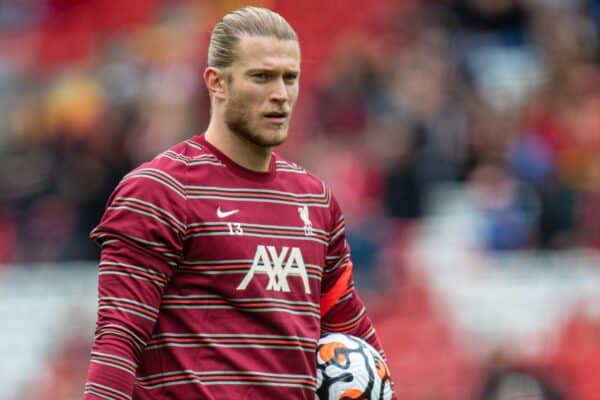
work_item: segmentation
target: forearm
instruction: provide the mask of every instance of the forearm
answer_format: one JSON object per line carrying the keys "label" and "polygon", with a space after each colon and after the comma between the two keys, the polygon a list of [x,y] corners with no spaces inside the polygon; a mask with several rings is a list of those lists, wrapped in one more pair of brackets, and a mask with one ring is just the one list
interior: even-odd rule
{"label": "forearm", "polygon": [[137,361],[136,351],[131,350],[137,348],[136,339],[119,326],[107,326],[101,329],[101,334],[96,340],[93,347],[88,372],[88,377],[85,388],[84,395],[84,400],[108,399],[130,399],[135,381],[135,371],[137,367]]}
{"label": "forearm", "polygon": [[340,298],[338,302],[334,305],[322,319],[322,329],[324,333],[343,333],[359,337],[369,343],[383,355],[383,350],[370,319],[367,314],[365,306],[360,298],[354,288],[351,288],[346,295]]}
{"label": "forearm", "polygon": [[133,391],[138,363],[147,341],[150,337],[156,321],[161,297],[168,278],[161,260],[136,247],[129,246],[124,242],[114,239],[103,246],[99,270],[98,293],[98,310],[96,334],[91,354],[84,400],[108,399],[129,399]]}

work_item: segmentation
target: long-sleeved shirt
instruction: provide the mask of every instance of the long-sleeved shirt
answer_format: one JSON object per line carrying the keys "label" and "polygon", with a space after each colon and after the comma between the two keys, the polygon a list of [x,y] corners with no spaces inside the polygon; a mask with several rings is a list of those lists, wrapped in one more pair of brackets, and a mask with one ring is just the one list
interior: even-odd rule
{"label": "long-sleeved shirt", "polygon": [[299,166],[273,154],[268,172],[260,173],[242,168],[207,142],[203,135],[197,135],[169,149],[125,176],[110,197],[103,219],[90,236],[102,246],[99,270],[97,327],[85,389],[85,400],[263,399],[314,400],[316,383],[315,348],[320,335],[330,332],[343,332],[363,338],[382,351],[364,306],[354,289],[349,249],[345,239],[344,220],[338,204],[323,182]]}

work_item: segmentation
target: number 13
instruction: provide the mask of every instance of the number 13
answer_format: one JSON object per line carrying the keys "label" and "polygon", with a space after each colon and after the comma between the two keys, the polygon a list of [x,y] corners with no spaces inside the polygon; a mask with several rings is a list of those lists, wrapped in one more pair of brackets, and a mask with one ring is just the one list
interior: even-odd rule
{"label": "number 13", "polygon": [[241,235],[243,234],[243,230],[241,224],[239,223],[228,223],[229,231],[230,234],[235,235]]}

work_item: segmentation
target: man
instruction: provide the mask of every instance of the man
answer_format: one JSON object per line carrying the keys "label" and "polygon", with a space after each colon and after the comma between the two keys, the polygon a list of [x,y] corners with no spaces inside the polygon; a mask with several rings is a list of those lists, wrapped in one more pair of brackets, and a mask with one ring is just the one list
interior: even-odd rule
{"label": "man", "polygon": [[227,14],[213,29],[204,79],[211,97],[211,120],[205,133],[178,144],[126,175],[111,197],[102,220],[91,236],[103,246],[99,271],[99,299],[97,327],[85,391],[85,399],[156,399],[315,399],[315,348],[321,333],[342,332],[360,336],[381,350],[370,322],[352,284],[349,251],[345,241],[343,216],[328,187],[303,169],[273,153],[273,148],[286,140],[291,114],[299,93],[300,51],[296,33],[280,15],[263,8],[246,7]]}

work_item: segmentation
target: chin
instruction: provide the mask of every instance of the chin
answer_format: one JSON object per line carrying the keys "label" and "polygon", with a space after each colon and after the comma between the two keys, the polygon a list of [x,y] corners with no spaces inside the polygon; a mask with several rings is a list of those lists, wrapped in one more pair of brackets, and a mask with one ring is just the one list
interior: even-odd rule
{"label": "chin", "polygon": [[278,127],[272,126],[260,126],[263,124],[251,123],[245,118],[227,118],[226,123],[231,132],[240,137],[260,147],[268,148],[275,147],[285,142],[288,136],[288,123]]}
{"label": "chin", "polygon": [[283,132],[266,132],[262,134],[255,135],[251,140],[254,143],[262,147],[275,147],[285,142],[288,136],[287,129]]}
{"label": "chin", "polygon": [[287,127],[279,129],[249,130],[242,132],[237,132],[247,140],[260,147],[269,148],[278,146],[285,142],[288,136],[288,131]]}

